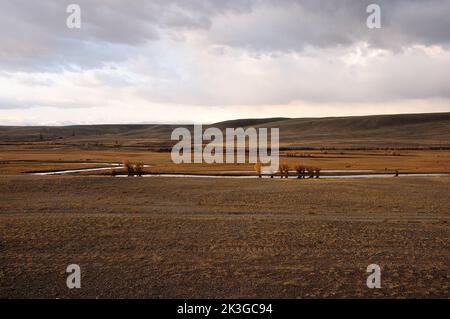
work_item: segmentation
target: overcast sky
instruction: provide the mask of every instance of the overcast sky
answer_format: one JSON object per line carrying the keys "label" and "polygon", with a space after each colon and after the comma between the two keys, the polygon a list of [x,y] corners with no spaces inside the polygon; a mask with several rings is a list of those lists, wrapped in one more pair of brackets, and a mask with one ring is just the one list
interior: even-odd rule
{"label": "overcast sky", "polygon": [[[228,119],[250,117],[304,117],[450,111],[450,0],[387,0],[383,1],[347,0],[155,0],[151,1],[127,0],[0,0],[0,125],[122,123],[175,123],[200,122],[209,123]],[[382,29],[368,29],[366,6],[375,2],[381,6]],[[66,8],[72,2],[81,6],[81,29],[68,29]]]}

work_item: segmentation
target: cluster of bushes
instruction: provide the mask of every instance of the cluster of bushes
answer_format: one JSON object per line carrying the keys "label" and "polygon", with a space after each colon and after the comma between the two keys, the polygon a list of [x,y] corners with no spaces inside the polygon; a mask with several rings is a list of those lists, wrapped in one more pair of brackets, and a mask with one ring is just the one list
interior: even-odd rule
{"label": "cluster of bushes", "polygon": [[306,167],[301,165],[297,165],[296,167],[295,165],[295,171],[297,172],[297,176],[299,179],[309,178],[319,178],[321,169],[316,167]]}
{"label": "cluster of bushes", "polygon": [[142,176],[144,173],[144,163],[142,162],[138,162],[134,163],[129,161],[130,160],[125,160],[124,162],[123,160],[123,165],[127,172],[128,176]]}
{"label": "cluster of bushes", "polygon": [[289,169],[290,169],[288,165],[286,164],[280,164],[278,170],[281,176],[281,178],[286,177],[284,178],[288,178],[289,174]]}
{"label": "cluster of bushes", "polygon": [[[294,168],[297,174],[297,178],[299,179],[312,178],[319,178],[320,176],[321,169],[317,167],[309,167],[301,165],[298,165],[294,167]],[[289,176],[290,169],[289,165],[282,163],[283,164],[279,164],[278,172],[282,179],[283,178],[288,178]],[[262,176],[261,169],[261,165],[260,163],[256,163],[254,167],[256,172],[261,179]],[[273,174],[271,177],[273,178]]]}
{"label": "cluster of bushes", "polygon": [[286,157],[298,157],[302,158],[311,157],[311,154],[307,153],[299,153],[291,152],[287,152],[286,155]]}
{"label": "cluster of bushes", "polygon": [[400,156],[402,155],[398,152],[395,152],[395,151],[391,153],[391,156]]}
{"label": "cluster of bushes", "polygon": [[262,176],[262,166],[260,162],[257,162],[254,166],[254,168],[257,174],[261,179]]}

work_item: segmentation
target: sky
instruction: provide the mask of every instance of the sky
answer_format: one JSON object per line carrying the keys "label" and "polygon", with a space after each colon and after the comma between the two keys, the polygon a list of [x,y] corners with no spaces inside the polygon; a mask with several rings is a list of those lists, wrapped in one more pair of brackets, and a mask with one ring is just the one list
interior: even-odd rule
{"label": "sky", "polygon": [[[450,0],[223,0],[69,0],[0,0],[0,125],[53,125],[127,123],[210,123],[239,118],[286,117],[316,117],[405,113],[450,112]],[[369,3],[377,3],[381,9],[381,28],[369,29],[366,24]],[[81,28],[67,28],[67,5],[77,3],[81,9]]]}

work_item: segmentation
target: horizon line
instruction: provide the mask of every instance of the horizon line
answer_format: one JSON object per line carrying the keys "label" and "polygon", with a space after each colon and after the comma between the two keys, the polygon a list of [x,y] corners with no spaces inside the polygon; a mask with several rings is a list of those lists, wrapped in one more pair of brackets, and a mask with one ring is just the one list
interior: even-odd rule
{"label": "horizon line", "polygon": [[27,124],[15,125],[1,124],[0,122],[0,127],[65,127],[88,126],[108,126],[131,125],[179,125],[183,126],[188,125],[210,125],[242,120],[262,120],[266,119],[268,120],[272,119],[277,120],[308,119],[352,118],[365,117],[390,116],[409,115],[419,115],[442,114],[450,114],[450,110],[446,112],[428,112],[406,113],[379,113],[375,114],[353,115],[329,116],[319,116],[297,117],[285,117],[281,116],[271,117],[248,117],[228,119],[216,122],[208,123],[203,122],[201,123],[197,123],[193,122],[189,123],[185,122],[147,122],[113,123],[95,123],[83,124],[79,123],[63,124]]}

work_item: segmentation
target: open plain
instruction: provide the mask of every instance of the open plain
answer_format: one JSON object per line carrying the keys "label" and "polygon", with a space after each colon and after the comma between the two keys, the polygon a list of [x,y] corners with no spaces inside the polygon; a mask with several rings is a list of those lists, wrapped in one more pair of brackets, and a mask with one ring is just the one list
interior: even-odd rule
{"label": "open plain", "polygon": [[[414,178],[347,180],[244,180],[169,178],[53,177],[9,176],[0,179],[0,228],[1,258],[0,297],[5,298],[133,297],[168,298],[228,298],[371,297],[449,297],[449,252],[450,212],[448,202],[450,178]],[[80,264],[82,271],[82,288],[70,290],[65,286],[66,266],[73,263]],[[366,285],[366,266],[374,263],[382,266],[382,289],[369,290]]]}
{"label": "open plain", "polygon": [[[55,136],[41,142],[37,128],[2,128],[3,142],[0,148],[0,298],[317,298],[375,297],[414,298],[450,298],[450,177],[402,176],[409,173],[450,173],[450,153],[445,144],[445,125],[435,125],[440,129],[433,134],[431,128],[420,142],[409,148],[379,147],[380,139],[369,149],[361,149],[360,145],[349,147],[351,136],[338,147],[339,139],[322,149],[292,149],[282,151],[281,160],[292,167],[298,163],[317,166],[328,171],[366,171],[393,174],[385,178],[258,179],[177,177],[112,177],[112,171],[124,171],[120,167],[97,171],[85,171],[58,175],[40,176],[31,173],[73,169],[99,168],[126,160],[141,161],[147,165],[146,173],[222,174],[232,171],[254,176],[252,164],[176,165],[170,161],[170,153],[141,145],[143,139],[110,137],[99,135],[98,131],[82,142]],[[371,263],[380,265],[382,273],[382,289],[370,289],[366,286],[367,268]],[[82,289],[68,289],[66,267],[70,264],[79,264],[82,272]],[[5,135],[7,130],[14,130],[16,135]],[[166,142],[155,138],[156,146]],[[401,176],[393,177],[396,170]]]}

